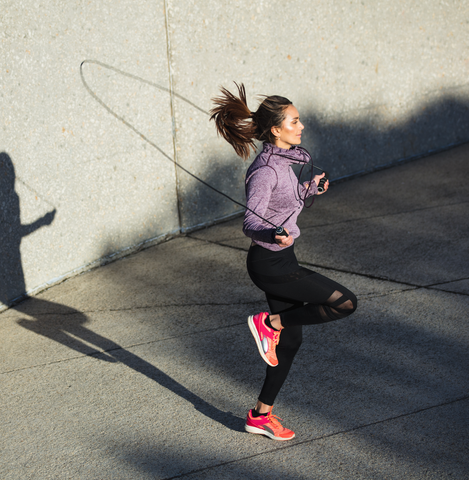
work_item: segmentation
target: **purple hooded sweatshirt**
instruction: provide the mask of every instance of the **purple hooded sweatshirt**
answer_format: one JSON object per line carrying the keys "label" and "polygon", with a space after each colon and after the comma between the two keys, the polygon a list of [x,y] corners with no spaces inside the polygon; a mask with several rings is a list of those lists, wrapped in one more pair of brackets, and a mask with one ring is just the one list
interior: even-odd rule
{"label": "purple hooded sweatshirt", "polygon": [[278,245],[274,239],[275,228],[250,211],[251,210],[276,226],[283,226],[294,239],[299,237],[300,231],[296,223],[298,217],[304,206],[303,198],[318,194],[316,182],[311,181],[311,186],[308,191],[308,181],[301,185],[290,165],[295,164],[301,164],[308,163],[311,158],[307,151],[300,147],[294,146],[289,149],[283,149],[269,143],[263,143],[263,150],[255,159],[246,173],[246,192],[247,206],[250,210],[246,210],[243,226],[243,232],[257,244],[272,251],[279,251],[285,248]]}

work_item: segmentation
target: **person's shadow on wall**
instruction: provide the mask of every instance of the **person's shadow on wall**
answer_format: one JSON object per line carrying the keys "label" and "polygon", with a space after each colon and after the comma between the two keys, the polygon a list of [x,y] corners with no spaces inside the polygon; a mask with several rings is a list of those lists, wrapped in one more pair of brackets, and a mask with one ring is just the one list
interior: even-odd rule
{"label": "person's shadow on wall", "polygon": [[242,421],[229,412],[223,412],[192,392],[150,363],[125,349],[113,341],[94,332],[86,326],[90,319],[81,312],[68,306],[35,297],[27,297],[20,250],[21,239],[42,227],[52,224],[56,211],[48,213],[30,225],[21,225],[19,197],[15,190],[15,172],[13,163],[8,154],[3,151],[0,155],[0,223],[1,227],[0,238],[1,267],[0,272],[0,298],[1,302],[28,316],[17,321],[18,325],[45,338],[61,344],[83,355],[91,356],[107,362],[119,362],[151,379],[192,404],[201,413],[233,430],[241,430]]}
{"label": "person's shadow on wall", "polygon": [[15,190],[15,172],[13,162],[7,153],[1,151],[0,156],[0,256],[1,260],[0,277],[0,302],[6,305],[10,305],[16,301],[26,297],[26,289],[23,269],[21,259],[20,246],[23,238],[44,226],[50,225],[53,221],[56,213],[55,209],[34,222],[30,224],[22,225],[20,217],[20,205],[19,198]]}

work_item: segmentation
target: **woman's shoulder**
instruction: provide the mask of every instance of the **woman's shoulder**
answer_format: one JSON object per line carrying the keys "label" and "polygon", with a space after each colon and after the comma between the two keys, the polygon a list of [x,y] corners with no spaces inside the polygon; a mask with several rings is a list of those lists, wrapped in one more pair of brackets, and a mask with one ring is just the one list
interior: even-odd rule
{"label": "woman's shoulder", "polygon": [[246,173],[246,183],[254,176],[258,179],[263,179],[263,181],[272,181],[277,182],[278,175],[274,163],[269,161],[269,157],[265,155],[264,151],[258,154],[248,169]]}

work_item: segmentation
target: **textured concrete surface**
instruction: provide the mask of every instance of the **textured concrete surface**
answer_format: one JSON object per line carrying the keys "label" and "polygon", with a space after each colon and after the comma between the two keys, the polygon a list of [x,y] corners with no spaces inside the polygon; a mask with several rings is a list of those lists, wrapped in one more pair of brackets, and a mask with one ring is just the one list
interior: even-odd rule
{"label": "textured concrete surface", "polygon": [[[2,259],[7,258],[0,279],[0,302],[7,303],[22,293],[112,253],[179,228],[174,166],[165,160],[164,156],[126,128],[93,99],[85,88],[80,75],[80,63],[87,59],[96,59],[168,88],[165,21],[163,1],[153,2],[151,6],[142,3],[116,2],[83,3],[74,1],[63,3],[51,2],[44,4],[26,0],[21,2],[2,1],[1,66],[1,90],[2,131],[0,149],[0,210],[1,214],[0,249]],[[95,64],[84,64],[83,75],[93,91],[120,116],[124,116],[146,135],[157,141],[162,150],[171,154],[173,148],[169,94],[141,82]],[[15,186],[6,191],[6,184]]]}
{"label": "textured concrete surface", "polygon": [[208,189],[168,161],[174,158],[190,171],[242,202],[244,198],[243,177],[248,164],[236,158],[230,146],[217,137],[207,113],[220,85],[233,86],[233,81],[245,82],[250,109],[257,109],[257,94],[283,94],[297,104],[306,127],[304,144],[318,161],[337,178],[469,140],[468,35],[469,8],[466,1],[347,2],[219,1],[158,0],[151,2],[120,0],[85,3],[79,1],[39,3],[32,0],[3,0],[1,8],[0,54],[2,59],[0,74],[1,135],[0,150],[0,254],[3,266],[0,279],[0,309],[26,292],[36,292],[109,256],[149,241],[155,243],[169,235],[231,216],[239,207]]}
{"label": "textured concrete surface", "polygon": [[[219,85],[234,87],[233,81],[244,82],[251,111],[258,107],[258,94],[286,96],[296,104],[306,128],[303,134],[303,144],[334,179],[467,139],[469,129],[468,40],[469,5],[462,1],[390,2],[285,2],[281,0],[249,2],[224,2],[208,0],[184,2],[168,1],[168,11],[173,85],[176,91],[200,106],[208,106]],[[213,139],[213,126],[205,122],[203,115],[176,99],[175,104],[177,132],[175,137],[179,160],[191,169],[196,159],[198,171],[226,187],[227,169],[231,180],[238,180],[242,173],[231,148]],[[186,176],[180,175],[181,221],[188,226],[193,218],[209,219],[215,208],[221,214],[236,207],[209,193]],[[228,190],[238,192],[238,198],[243,198],[242,183]],[[208,195],[210,202],[202,203],[199,197]]]}
{"label": "textured concrete surface", "polygon": [[[240,218],[181,237],[72,278],[0,314],[0,477],[5,480],[78,478],[83,479],[266,479],[266,471],[272,479],[467,479],[469,472],[469,300],[467,187],[469,145],[335,185],[299,218],[303,233],[296,246],[300,262],[348,286],[360,298],[357,313],[342,321],[304,328],[304,342],[274,410],[297,435],[292,442],[276,442],[244,432],[244,417],[257,399],[265,368],[245,323],[248,315],[267,308],[262,293],[253,286],[244,267],[250,241],[242,236]],[[451,218],[451,229],[444,223]]]}

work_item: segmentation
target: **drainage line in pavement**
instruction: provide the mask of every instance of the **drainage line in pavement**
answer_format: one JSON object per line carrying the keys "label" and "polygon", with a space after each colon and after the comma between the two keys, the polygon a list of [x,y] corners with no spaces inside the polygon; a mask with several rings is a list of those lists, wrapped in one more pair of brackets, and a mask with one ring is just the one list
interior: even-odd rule
{"label": "drainage line in pavement", "polygon": [[[469,278],[464,278],[446,281],[444,282],[425,285],[421,285],[403,281],[367,274],[360,273],[334,267],[326,266],[302,261],[298,261],[299,264],[322,269],[327,270],[354,275],[375,280],[385,281],[391,283],[395,283],[412,287],[425,289],[440,285],[466,280]],[[188,235],[188,237],[197,240],[227,248],[229,248],[247,253],[246,249],[213,241],[202,239]],[[450,293],[465,295],[467,294],[459,292],[451,292]]]}
{"label": "drainage line in pavement", "polygon": [[[404,285],[418,289],[425,289],[440,285],[466,280],[469,278],[463,278],[425,285],[421,285],[403,281],[401,281],[385,277],[376,276],[371,274],[365,274],[343,269],[306,262],[302,261],[298,261],[297,263],[310,267],[333,271],[353,275],[355,275],[366,278]],[[191,236],[187,237],[197,240],[227,248],[238,250],[247,253],[245,249],[212,241]],[[450,291],[449,293],[464,295],[469,295],[464,293]]]}
{"label": "drainage line in pavement", "polygon": [[155,308],[159,309],[170,308],[204,307],[212,307],[235,306],[253,305],[265,302],[262,298],[261,300],[256,300],[236,303],[232,302],[226,303],[217,303],[213,302],[201,303],[159,304],[149,305],[110,309],[94,310],[82,310],[70,312],[45,312],[30,314],[30,316],[38,317],[54,315],[55,316],[64,316],[80,314],[88,315],[90,314],[114,312],[124,312],[136,310],[142,310]]}
{"label": "drainage line in pavement", "polygon": [[440,208],[448,207],[457,206],[468,203],[467,201],[461,201],[461,202],[446,204],[430,206],[426,207],[416,208],[412,210],[403,210],[398,212],[386,213],[378,215],[374,215],[362,217],[350,218],[346,220],[342,220],[331,223],[318,224],[300,228],[303,231],[333,226],[342,225],[348,223],[367,220],[385,218],[400,215],[402,215]]}
{"label": "drainage line in pavement", "polygon": [[[107,353],[122,350],[127,350],[135,347],[157,343],[183,337],[203,334],[216,331],[222,329],[232,328],[247,324],[243,321],[238,323],[216,327],[204,330],[197,330],[197,332],[190,332],[183,334],[179,334],[176,336],[172,336],[150,340],[145,342],[141,342],[136,344],[115,347],[105,350],[101,350],[61,359],[45,363],[27,366],[1,372],[0,375],[5,375],[19,371],[42,367],[45,367],[59,363],[90,357],[97,358],[99,361],[99,356]],[[118,359],[115,363],[122,363]]]}

